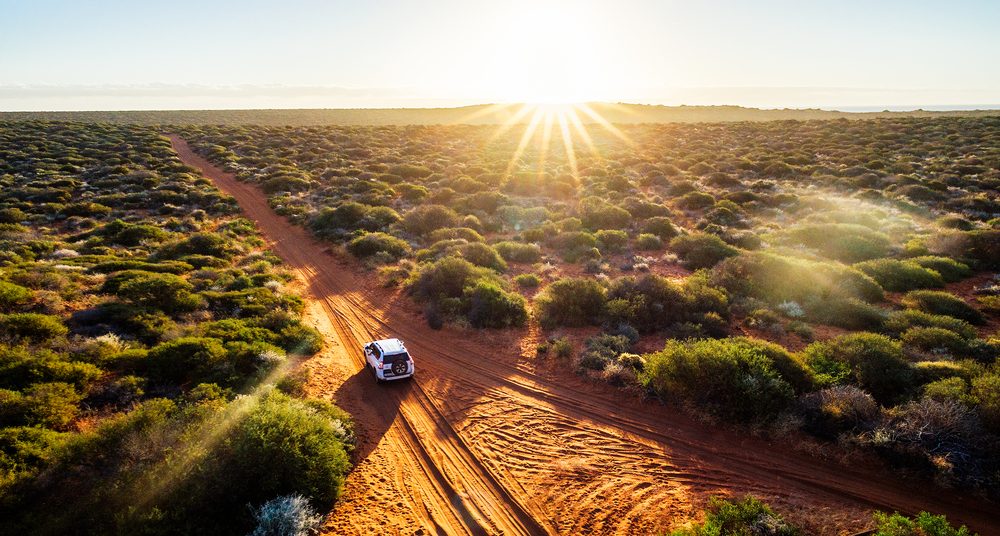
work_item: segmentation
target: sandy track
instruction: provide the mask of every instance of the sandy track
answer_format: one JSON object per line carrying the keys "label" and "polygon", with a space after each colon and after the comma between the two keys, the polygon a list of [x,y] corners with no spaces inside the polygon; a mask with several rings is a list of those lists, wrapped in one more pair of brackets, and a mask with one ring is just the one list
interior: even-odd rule
{"label": "sandy track", "polygon": [[[648,534],[694,516],[709,496],[752,493],[765,499],[816,534],[839,534],[865,528],[870,509],[941,512],[985,534],[997,534],[998,507],[960,494],[900,482],[879,467],[847,467],[814,458],[784,446],[700,425],[663,407],[633,399],[608,388],[586,384],[565,369],[537,367],[531,358],[537,334],[531,329],[510,332],[432,331],[398,295],[377,288],[370,280],[330,254],[304,230],[273,214],[262,192],[215,167],[194,153],[181,138],[170,138],[183,161],[202,170],[220,189],[236,198],[247,217],[256,221],[276,252],[303,279],[315,324],[331,339],[332,350],[312,365],[323,394],[355,413],[361,433],[357,465],[327,529],[335,534],[539,534],[543,533]],[[401,336],[418,360],[418,378],[412,382],[377,387],[364,369],[359,342],[386,336]]]}

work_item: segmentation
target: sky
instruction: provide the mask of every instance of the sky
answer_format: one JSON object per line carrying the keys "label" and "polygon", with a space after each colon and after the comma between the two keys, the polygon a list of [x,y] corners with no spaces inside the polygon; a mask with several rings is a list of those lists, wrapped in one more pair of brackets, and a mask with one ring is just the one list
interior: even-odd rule
{"label": "sky", "polygon": [[0,110],[150,109],[452,106],[492,102],[552,102],[601,101],[665,104],[729,104],[773,108],[898,109],[945,107],[1000,106],[1000,0],[919,1],[792,0],[602,0],[416,1],[206,0],[142,1],[0,0]]}

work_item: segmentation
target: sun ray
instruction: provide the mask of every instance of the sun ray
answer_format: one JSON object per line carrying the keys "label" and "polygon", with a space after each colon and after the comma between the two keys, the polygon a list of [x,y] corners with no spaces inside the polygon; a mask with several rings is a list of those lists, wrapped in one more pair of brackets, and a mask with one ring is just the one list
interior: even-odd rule
{"label": "sun ray", "polygon": [[487,142],[488,143],[492,142],[498,139],[517,124],[520,120],[533,111],[538,111],[538,107],[525,104],[502,124],[501,124]]}
{"label": "sun ray", "polygon": [[566,117],[567,113],[565,110],[559,110],[557,117],[561,135],[573,178],[578,179],[579,175],[575,152],[574,143],[572,139]]}
{"label": "sun ray", "polygon": [[551,110],[547,110],[543,113],[544,117],[544,121],[541,144],[538,167],[538,176],[541,177],[545,172],[549,148],[551,143],[554,117],[555,113]]}
{"label": "sun ray", "polygon": [[606,119],[592,109],[586,104],[579,104],[577,108],[600,125],[632,147],[633,143],[625,134]]}
{"label": "sun ray", "polygon": [[451,124],[469,124],[476,119],[492,114],[498,114],[506,110],[515,105],[512,103],[497,103],[484,106],[450,123]]}
{"label": "sun ray", "polygon": [[525,130],[507,168],[505,175],[510,175],[515,167],[518,160],[530,142],[541,121],[542,112],[541,108],[536,106],[534,109],[534,113]]}
{"label": "sun ray", "polygon": [[601,156],[597,147],[585,126],[580,119],[575,108],[568,114],[572,126],[580,136],[592,154],[594,156],[599,159]]}

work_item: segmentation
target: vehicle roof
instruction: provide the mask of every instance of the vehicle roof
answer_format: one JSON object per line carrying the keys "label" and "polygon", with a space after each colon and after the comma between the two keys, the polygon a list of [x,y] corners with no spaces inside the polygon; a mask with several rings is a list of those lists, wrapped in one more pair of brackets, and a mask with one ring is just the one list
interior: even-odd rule
{"label": "vehicle roof", "polygon": [[378,345],[384,354],[391,354],[405,352],[406,349],[402,341],[396,338],[386,339],[374,341],[374,344]]}

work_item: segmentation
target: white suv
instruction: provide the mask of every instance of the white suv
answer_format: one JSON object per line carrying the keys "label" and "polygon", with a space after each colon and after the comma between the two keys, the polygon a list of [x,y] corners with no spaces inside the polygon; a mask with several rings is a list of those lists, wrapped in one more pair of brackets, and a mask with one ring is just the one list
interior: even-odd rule
{"label": "white suv", "polygon": [[368,365],[378,382],[382,381],[403,379],[412,377],[415,371],[413,361],[401,340],[393,338],[375,341],[367,343],[362,347]]}

